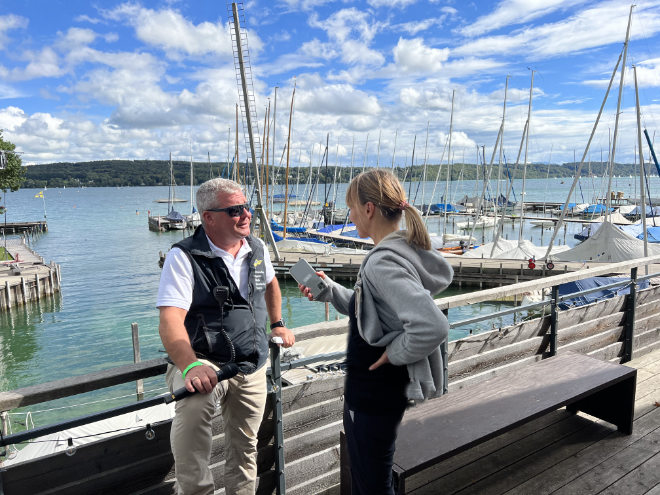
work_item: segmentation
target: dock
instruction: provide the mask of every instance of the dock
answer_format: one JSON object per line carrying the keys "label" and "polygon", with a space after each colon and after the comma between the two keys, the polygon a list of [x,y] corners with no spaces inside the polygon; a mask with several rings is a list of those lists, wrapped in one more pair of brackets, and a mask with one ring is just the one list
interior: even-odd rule
{"label": "dock", "polygon": [[[446,254],[445,258],[450,264],[454,271],[452,286],[458,288],[468,287],[483,288],[498,287],[558,274],[572,272],[592,266],[600,266],[595,262],[584,263],[578,262],[556,262],[552,270],[548,269],[544,262],[536,262],[534,268],[529,268],[528,260],[514,260],[479,258],[465,258],[459,255]],[[323,271],[336,281],[352,281],[356,279],[359,268],[368,250],[354,252],[356,254],[336,254],[320,255],[309,253],[302,253],[280,252],[280,260],[276,261],[271,253],[275,271],[278,278],[283,280],[292,279],[288,271],[299,259],[304,258],[318,271]]]}
{"label": "dock", "polygon": [[13,256],[13,261],[0,262],[0,311],[10,311],[13,307],[25,305],[32,301],[39,301],[42,297],[47,297],[60,292],[61,282],[60,266],[52,262],[48,264],[36,253],[26,245],[25,238],[12,238],[6,240],[7,251]]}
{"label": "dock", "polygon": [[33,235],[39,233],[43,233],[48,231],[47,221],[26,222],[10,222],[0,223],[0,234],[7,235],[24,234]]}

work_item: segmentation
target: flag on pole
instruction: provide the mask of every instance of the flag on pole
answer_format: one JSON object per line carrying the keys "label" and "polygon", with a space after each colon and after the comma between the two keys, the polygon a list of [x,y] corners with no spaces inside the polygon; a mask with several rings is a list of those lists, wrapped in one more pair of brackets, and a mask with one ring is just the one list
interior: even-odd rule
{"label": "flag on pole", "polygon": [[35,198],[44,198],[43,193],[43,191],[40,191],[39,193],[35,195]]}

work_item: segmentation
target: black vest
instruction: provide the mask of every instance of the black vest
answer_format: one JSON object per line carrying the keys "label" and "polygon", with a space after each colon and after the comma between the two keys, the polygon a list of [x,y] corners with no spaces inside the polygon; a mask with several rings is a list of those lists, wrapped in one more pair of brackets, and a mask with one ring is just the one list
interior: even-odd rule
{"label": "black vest", "polygon": [[239,368],[242,373],[251,373],[265,364],[268,354],[268,342],[266,332],[267,311],[265,301],[266,279],[263,244],[250,235],[246,239],[252,251],[247,257],[246,261],[249,265],[248,284],[249,288],[247,300],[241,295],[223,260],[211,251],[204,229],[200,225],[193,235],[173,245],[186,253],[191,263],[194,281],[192,303],[184,322],[193,349],[198,356],[223,364],[232,361],[239,363]]}

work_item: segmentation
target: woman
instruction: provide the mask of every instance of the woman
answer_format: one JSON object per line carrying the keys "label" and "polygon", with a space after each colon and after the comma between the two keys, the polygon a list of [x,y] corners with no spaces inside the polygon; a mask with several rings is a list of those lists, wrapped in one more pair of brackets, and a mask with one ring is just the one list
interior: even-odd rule
{"label": "woman", "polygon": [[[354,290],[347,289],[333,281],[322,272],[316,272],[329,283],[316,300],[331,302],[338,311],[350,316],[345,389],[344,423],[351,468],[352,494],[393,494],[392,467],[397,429],[408,403],[440,395],[446,391],[443,352],[443,345],[448,335],[448,321],[433,301],[433,296],[446,288],[450,283],[454,271],[437,250],[431,248],[431,242],[419,212],[407,202],[402,185],[394,175],[382,170],[371,170],[360,174],[352,180],[346,194],[346,202],[350,210],[350,219],[356,226],[360,237],[371,237],[375,246],[366,256],[360,268]],[[405,211],[406,231],[398,231],[401,216]],[[309,299],[313,299],[309,289],[301,285],[300,289]]]}

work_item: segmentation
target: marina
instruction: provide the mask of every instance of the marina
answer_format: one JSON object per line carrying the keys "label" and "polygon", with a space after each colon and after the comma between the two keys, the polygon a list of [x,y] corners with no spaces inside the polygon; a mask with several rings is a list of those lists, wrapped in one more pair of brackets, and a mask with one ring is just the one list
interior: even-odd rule
{"label": "marina", "polygon": [[[432,5],[435,19],[409,1],[267,5],[250,25],[242,2],[227,2],[227,19],[188,5],[43,8],[58,34],[33,13],[34,7],[13,6],[2,35],[18,56],[7,59],[7,128],[0,130],[4,260],[0,262],[0,495],[171,495],[185,463],[178,456],[176,476],[170,436],[177,402],[196,392],[169,391],[164,383],[170,356],[207,388],[209,374],[201,361],[228,351],[223,371],[237,369],[242,356],[264,356],[255,350],[268,312],[267,404],[257,434],[257,494],[351,495],[351,472],[344,423],[351,440],[352,395],[344,401],[346,372],[352,377],[365,327],[401,323],[409,392],[415,386],[433,398],[416,402],[411,399],[398,431],[392,474],[395,494],[529,494],[660,495],[660,217],[653,195],[660,187],[654,137],[641,125],[655,108],[638,97],[637,65],[642,69],[642,89],[655,88],[657,69],[642,43],[657,42],[657,5]],[[432,299],[423,273],[440,265],[443,289],[449,283],[449,272],[437,253],[423,257],[411,248],[406,271],[417,290],[379,299],[391,287],[366,279],[354,284],[374,241],[402,227],[400,211],[423,213],[410,234],[441,253],[453,269],[452,285]],[[199,231],[187,254],[205,256],[190,269],[184,257],[160,280],[165,254],[201,224],[194,189],[200,184],[193,156],[204,152],[203,177],[231,177],[244,188],[198,202],[209,225],[208,239],[231,252],[253,251],[249,262],[239,261],[248,281],[232,277]],[[214,495],[235,491],[226,475],[234,464],[235,437],[221,420],[234,412],[226,402],[206,403]],[[289,271],[301,258],[348,288],[356,286],[349,320],[330,305],[303,296]],[[385,166],[405,191],[377,195],[358,172]],[[68,172],[31,168],[54,156],[88,158],[92,152],[100,161],[53,164]],[[192,310],[181,328],[182,311],[163,294],[192,292]],[[169,172],[149,172],[151,158],[169,147]],[[52,55],[52,70],[36,75],[38,47]],[[641,13],[629,60],[637,60],[626,78],[633,11]],[[438,339],[420,353],[412,333]],[[276,125],[278,88],[285,98],[285,118]],[[448,338],[439,337],[439,310],[448,318]],[[251,232],[270,252],[239,240]],[[409,322],[421,320],[419,306],[435,317],[423,318],[424,333]],[[261,64],[252,70],[247,35]],[[242,315],[259,331],[246,338]],[[390,348],[369,370],[397,356]],[[616,112],[608,98],[618,79]],[[190,153],[185,174],[173,166]],[[266,284],[271,274],[268,253],[279,283]],[[530,79],[520,72],[523,48]],[[31,54],[20,39],[36,39]],[[455,35],[438,39],[438,27]],[[599,25],[588,37],[583,25]]]}

